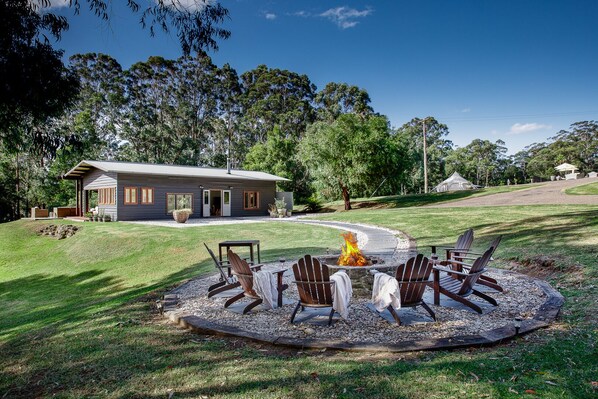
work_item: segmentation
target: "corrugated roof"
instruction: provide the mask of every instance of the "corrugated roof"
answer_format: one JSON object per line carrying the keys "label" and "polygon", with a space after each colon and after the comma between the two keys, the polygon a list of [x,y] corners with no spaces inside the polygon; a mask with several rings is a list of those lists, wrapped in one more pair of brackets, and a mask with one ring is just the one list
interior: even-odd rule
{"label": "corrugated roof", "polygon": [[226,169],[210,168],[190,166],[169,165],[125,162],[83,160],[62,177],[73,179],[83,175],[92,168],[95,168],[107,172],[168,176],[187,177],[201,177],[236,180],[280,181],[289,181],[289,179],[263,172],[238,170],[232,169],[229,175]]}

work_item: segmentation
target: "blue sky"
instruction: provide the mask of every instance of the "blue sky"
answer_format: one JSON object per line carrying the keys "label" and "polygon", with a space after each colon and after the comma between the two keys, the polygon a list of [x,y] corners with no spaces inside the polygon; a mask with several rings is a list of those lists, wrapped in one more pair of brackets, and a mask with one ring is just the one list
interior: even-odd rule
{"label": "blue sky", "polygon": [[[261,64],[306,74],[321,89],[330,81],[344,82],[365,88],[370,93],[374,110],[388,116],[393,126],[399,126],[415,117],[433,116],[449,126],[451,140],[461,147],[475,138],[505,141],[511,154],[532,143],[543,141],[578,120],[598,119],[598,28],[594,20],[598,13],[598,0],[511,0],[361,1],[331,1],[230,0],[221,3],[230,10],[231,19],[224,25],[233,32],[230,39],[219,43],[220,51],[210,54],[217,65],[230,63],[240,74]],[[109,25],[84,11],[78,16],[72,16],[72,10],[60,9],[68,17],[72,27],[56,46],[65,50],[66,57],[76,53],[99,52],[110,54],[126,68],[153,55],[175,58],[181,55],[177,39],[160,33],[153,39],[137,22],[139,17],[125,10],[119,1],[115,0]]]}

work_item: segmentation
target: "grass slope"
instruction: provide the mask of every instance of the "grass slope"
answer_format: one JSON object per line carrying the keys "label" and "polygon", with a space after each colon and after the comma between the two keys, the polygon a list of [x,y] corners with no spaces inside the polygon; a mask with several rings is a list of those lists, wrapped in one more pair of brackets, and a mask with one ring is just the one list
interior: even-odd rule
{"label": "grass slope", "polygon": [[[467,198],[471,198],[534,188],[541,186],[543,184],[526,184],[522,185],[515,185],[494,187],[488,188],[440,193],[414,194],[402,195],[384,196],[368,198],[356,198],[351,200],[352,209],[361,209],[365,208],[376,209],[382,209],[412,207],[455,201]],[[344,210],[344,203],[341,199],[323,204],[323,212],[339,211]],[[303,211],[303,206],[296,206],[296,211]]]}
{"label": "grass slope", "polygon": [[598,182],[594,182],[592,183],[583,185],[570,188],[565,190],[566,195],[567,194],[574,195],[598,195]]}
{"label": "grass slope", "polygon": [[[469,225],[476,229],[478,247],[483,246],[496,234],[506,235],[497,254],[500,259],[517,258],[530,266],[525,271],[547,275],[567,298],[562,324],[495,348],[396,355],[283,350],[238,339],[194,335],[172,326],[150,311],[160,289],[212,268],[200,246],[203,240],[212,246],[224,239],[249,237],[262,239],[263,259],[292,258],[306,252],[321,252],[339,242],[337,230],[278,223],[210,227],[197,229],[171,229],[123,224],[85,224],[83,230],[72,238],[60,241],[34,235],[39,223],[21,221],[0,226],[0,397],[97,397],[120,398],[189,397],[280,398],[332,397],[343,398],[381,397],[404,398],[546,398],[594,398],[598,359],[595,320],[598,219],[598,207],[539,207],[361,210],[325,216],[333,219],[370,223],[401,229],[418,239],[419,246],[449,243]],[[543,257],[553,261],[537,262]]]}

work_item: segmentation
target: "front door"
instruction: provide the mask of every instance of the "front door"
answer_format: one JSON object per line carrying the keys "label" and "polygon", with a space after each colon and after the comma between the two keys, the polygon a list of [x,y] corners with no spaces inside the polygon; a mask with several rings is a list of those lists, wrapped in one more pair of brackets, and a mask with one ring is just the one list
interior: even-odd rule
{"label": "front door", "polygon": [[210,190],[204,190],[203,193],[203,217],[210,217]]}
{"label": "front door", "polygon": [[223,190],[222,193],[222,216],[231,216],[231,191],[229,190]]}

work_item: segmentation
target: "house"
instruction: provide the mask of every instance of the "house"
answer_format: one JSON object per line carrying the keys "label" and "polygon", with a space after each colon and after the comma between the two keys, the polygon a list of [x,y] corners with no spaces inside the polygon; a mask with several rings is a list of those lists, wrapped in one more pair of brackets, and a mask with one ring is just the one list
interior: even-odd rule
{"label": "house", "polygon": [[276,183],[289,180],[263,172],[186,166],[83,160],[62,177],[76,181],[77,215],[81,216],[97,205],[99,213],[110,215],[113,220],[139,220],[172,218],[172,211],[177,209],[192,208],[193,217],[234,216],[262,216],[268,214],[268,204],[273,202],[276,195]]}

